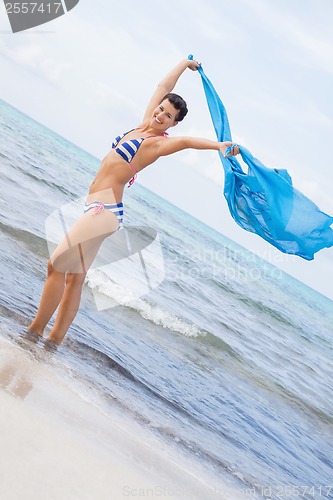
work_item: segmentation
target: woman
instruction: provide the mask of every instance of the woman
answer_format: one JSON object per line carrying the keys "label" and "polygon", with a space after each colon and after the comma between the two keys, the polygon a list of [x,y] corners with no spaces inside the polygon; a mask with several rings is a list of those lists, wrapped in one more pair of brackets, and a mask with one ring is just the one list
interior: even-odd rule
{"label": "woman", "polygon": [[[35,318],[29,327],[29,331],[38,340],[42,335],[45,328],[59,304],[57,317],[48,337],[46,344],[52,347],[60,344],[65,336],[79,308],[82,288],[87,271],[92,263],[104,239],[119,229],[122,223],[123,209],[122,201],[125,184],[132,185],[138,172],[154,162],[161,156],[165,156],[188,148],[220,151],[224,154],[228,146],[232,146],[231,142],[219,142],[193,137],[183,137],[167,138],[167,130],[177,125],[187,114],[186,102],[179,96],[171,93],[182,73],[188,68],[194,71],[201,65],[197,62],[185,59],[178,64],[159,84],[149,103],[142,122],[138,127],[115,139],[111,150],[103,160],[99,170],[91,186],[87,199],[84,213],[52,254],[48,263],[48,272],[39,308]],[[231,155],[240,153],[236,145],[232,150]]]}

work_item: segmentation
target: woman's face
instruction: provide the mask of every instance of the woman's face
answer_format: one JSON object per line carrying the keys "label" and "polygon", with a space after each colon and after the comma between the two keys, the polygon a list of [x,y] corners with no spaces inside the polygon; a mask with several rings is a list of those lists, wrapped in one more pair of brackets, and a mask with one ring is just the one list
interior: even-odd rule
{"label": "woman's face", "polygon": [[175,120],[178,113],[178,110],[170,103],[168,99],[165,99],[159,106],[155,108],[151,122],[151,124],[154,128],[158,128],[166,130],[168,128],[176,125],[178,122]]}

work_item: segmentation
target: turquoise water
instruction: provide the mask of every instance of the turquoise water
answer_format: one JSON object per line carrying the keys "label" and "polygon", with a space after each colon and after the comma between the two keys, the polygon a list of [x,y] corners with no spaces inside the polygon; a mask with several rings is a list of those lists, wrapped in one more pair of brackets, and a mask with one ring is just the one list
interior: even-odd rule
{"label": "turquoise water", "polygon": [[[93,267],[85,285],[80,310],[57,356],[59,360],[57,370],[75,386],[80,380],[79,390],[107,413],[110,402],[174,448],[190,456],[218,475],[229,477],[247,497],[253,491],[258,497],[287,498],[295,495],[305,498],[332,498],[333,444],[332,380],[333,366],[333,303],[327,299],[246,250],[136,183],[124,196],[126,227],[148,226],[158,232],[157,247],[145,256],[147,271],[154,286],[147,286],[141,263],[134,256],[124,262],[118,260],[111,269]],[[35,313],[43,286],[48,252],[45,237],[45,221],[52,212],[84,195],[99,165],[99,161],[0,100],[1,164],[1,263],[0,322],[11,325],[12,337],[21,331]],[[96,307],[103,302],[107,307]]]}

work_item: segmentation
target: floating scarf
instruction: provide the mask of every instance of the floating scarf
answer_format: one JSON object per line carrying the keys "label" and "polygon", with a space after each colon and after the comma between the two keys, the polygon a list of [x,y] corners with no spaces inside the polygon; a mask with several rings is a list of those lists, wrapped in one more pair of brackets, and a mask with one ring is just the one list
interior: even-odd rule
{"label": "floating scarf", "polygon": [[[292,186],[292,179],[286,170],[270,169],[266,167],[245,148],[239,145],[240,154],[244,162],[248,167],[248,173],[244,172],[236,157],[226,158],[219,152],[225,174],[224,193],[230,212],[235,221],[244,229],[260,236],[284,253],[295,254],[307,260],[312,260],[315,253],[322,249],[333,246],[333,231],[330,227],[333,223],[333,217],[324,213],[310,200]],[[223,104],[212,84],[200,66],[198,70],[201,76],[208,105],[218,141],[232,141],[227,114]],[[226,154],[231,151],[228,147]],[[193,60],[193,55],[188,57]]]}

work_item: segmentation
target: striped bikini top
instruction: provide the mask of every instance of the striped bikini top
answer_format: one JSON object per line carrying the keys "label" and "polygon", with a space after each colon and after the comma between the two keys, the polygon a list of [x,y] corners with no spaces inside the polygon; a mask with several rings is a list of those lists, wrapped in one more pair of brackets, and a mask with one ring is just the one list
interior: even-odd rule
{"label": "striped bikini top", "polygon": [[149,136],[144,138],[134,139],[122,142],[123,143],[119,144],[122,138],[134,130],[138,129],[131,129],[130,131],[126,132],[121,135],[116,137],[112,144],[112,148],[128,163],[134,174],[134,176],[130,179],[128,187],[130,187],[134,182],[137,176],[137,172],[132,163],[133,159],[139,148],[144,140],[152,137],[163,136],[167,136],[167,133]]}

